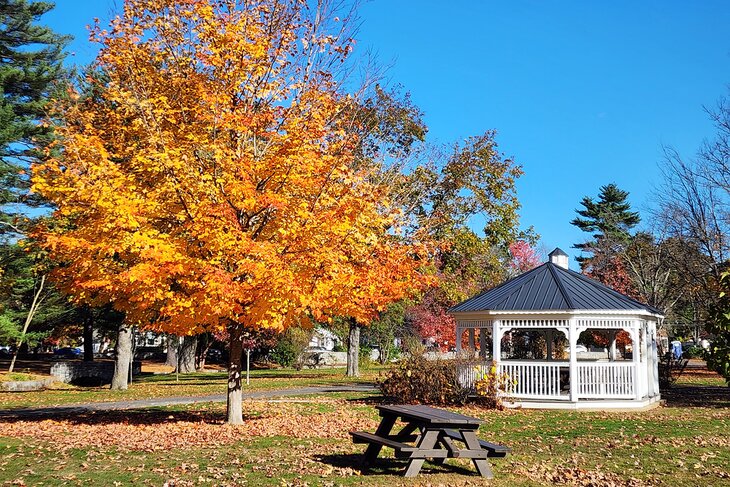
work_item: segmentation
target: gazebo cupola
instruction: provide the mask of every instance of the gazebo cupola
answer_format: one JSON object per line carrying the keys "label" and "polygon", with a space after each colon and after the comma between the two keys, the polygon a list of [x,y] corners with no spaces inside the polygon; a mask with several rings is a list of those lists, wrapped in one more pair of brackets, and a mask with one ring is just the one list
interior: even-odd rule
{"label": "gazebo cupola", "polygon": [[[495,361],[499,372],[509,375],[515,385],[505,394],[517,405],[525,407],[591,407],[608,408],[642,407],[659,401],[656,326],[664,317],[659,310],[641,303],[581,274],[569,269],[567,254],[558,248],[549,254],[549,261],[494,288],[454,306],[450,311],[456,321],[457,349],[461,349],[463,334],[468,333],[468,349],[486,361],[488,357]],[[466,382],[475,380],[472,372],[463,376]],[[622,354],[617,350],[619,341],[624,347]],[[584,341],[589,342],[590,348],[578,345]]]}

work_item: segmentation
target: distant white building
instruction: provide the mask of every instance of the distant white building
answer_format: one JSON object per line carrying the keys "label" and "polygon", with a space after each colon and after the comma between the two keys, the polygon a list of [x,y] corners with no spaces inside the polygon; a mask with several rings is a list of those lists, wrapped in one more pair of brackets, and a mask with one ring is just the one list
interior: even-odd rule
{"label": "distant white building", "polygon": [[338,337],[334,333],[327,329],[322,327],[315,327],[309,345],[310,348],[324,349],[331,352],[340,341]]}

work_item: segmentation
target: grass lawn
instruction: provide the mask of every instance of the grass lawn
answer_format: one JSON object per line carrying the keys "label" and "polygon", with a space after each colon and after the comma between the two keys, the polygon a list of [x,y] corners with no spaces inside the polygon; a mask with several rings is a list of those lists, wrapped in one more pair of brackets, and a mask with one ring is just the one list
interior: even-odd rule
{"label": "grass lawn", "polygon": [[11,381],[30,381],[45,378],[48,376],[41,376],[29,373],[21,373],[15,372],[11,373],[5,372],[0,372],[0,382]]}
{"label": "grass lawn", "polygon": [[[455,470],[428,464],[415,480],[399,477],[403,464],[390,459],[371,471],[361,471],[362,445],[353,445],[346,432],[353,429],[374,431],[379,419],[373,406],[379,399],[378,395],[345,393],[274,400],[245,401],[246,422],[242,427],[229,427],[223,424],[224,404],[207,404],[129,411],[99,412],[63,417],[0,422],[0,485],[165,485],[339,485],[487,485],[504,486],[565,485],[624,486],[661,485],[673,486],[730,485],[730,391],[718,377],[706,376],[697,385],[693,373],[666,394],[667,406],[644,412],[598,412],[521,410],[491,411],[472,406],[451,409],[485,419],[479,436],[514,449],[509,457],[492,461],[496,480],[488,482],[475,475],[472,465],[467,460],[449,460],[448,465],[462,468]],[[311,383],[323,379],[312,372]],[[286,381],[304,379],[278,376]]]}
{"label": "grass lawn", "polygon": [[[145,374],[136,377],[127,391],[112,391],[107,387],[79,387],[58,383],[50,390],[19,393],[0,393],[0,409],[32,407],[110,401],[183,396],[200,396],[226,393],[226,372],[207,372],[187,374],[163,374],[159,375]],[[304,369],[300,371],[285,369],[251,370],[250,386],[244,385],[244,391],[250,391],[320,385],[341,384],[351,382],[373,381],[383,368],[376,366],[364,370],[361,377],[356,379],[345,377],[345,368],[317,369]]]}

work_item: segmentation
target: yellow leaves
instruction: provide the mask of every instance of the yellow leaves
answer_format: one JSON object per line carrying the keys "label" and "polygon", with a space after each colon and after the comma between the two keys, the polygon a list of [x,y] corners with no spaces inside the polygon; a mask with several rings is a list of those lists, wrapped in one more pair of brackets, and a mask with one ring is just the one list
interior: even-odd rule
{"label": "yellow leaves", "polygon": [[[164,1],[132,0],[108,34],[98,33],[104,46],[98,60],[110,79],[95,86],[99,96],[57,105],[58,118],[66,122],[60,128],[59,154],[34,169],[34,190],[53,201],[69,223],[38,234],[61,263],[57,277],[64,287],[81,299],[112,300],[130,319],[173,332],[184,332],[205,325],[222,328],[229,319],[255,326],[281,329],[310,315],[322,320],[333,314],[351,315],[364,324],[391,301],[413,293],[423,285],[417,248],[397,241],[386,229],[395,227],[400,216],[391,209],[374,175],[352,167],[357,138],[339,121],[341,95],[331,88],[328,72],[314,72],[304,79],[290,63],[301,54],[297,39],[309,38],[305,11],[280,13],[292,21],[271,29],[264,21],[280,9],[301,9],[300,3],[272,9],[272,0],[243,4],[234,13],[209,0],[175,4],[176,8],[162,15]],[[336,44],[335,38],[320,38],[316,49]]]}

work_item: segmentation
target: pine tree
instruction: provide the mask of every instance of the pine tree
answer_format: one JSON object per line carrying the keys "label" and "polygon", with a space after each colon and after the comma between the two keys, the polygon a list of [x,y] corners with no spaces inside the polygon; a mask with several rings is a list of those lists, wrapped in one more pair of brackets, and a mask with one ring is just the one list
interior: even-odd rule
{"label": "pine tree", "polygon": [[[579,216],[572,220],[571,224],[576,226],[585,232],[592,232],[593,240],[587,242],[575,244],[573,248],[593,254],[609,252],[614,253],[620,247],[626,244],[631,237],[630,230],[640,223],[639,213],[630,211],[631,207],[627,200],[629,193],[618,188],[616,184],[612,183],[600,188],[597,202],[590,197],[584,197],[581,202],[583,209],[576,210]],[[577,258],[584,270],[591,258],[582,256]]]}
{"label": "pine tree", "polygon": [[42,203],[34,196],[28,194],[29,180],[28,167],[40,145],[44,144],[50,136],[50,130],[38,123],[43,114],[48,96],[56,81],[63,75],[62,61],[64,57],[63,49],[70,38],[55,33],[50,29],[37,23],[41,16],[53,8],[54,4],[45,2],[29,2],[25,0],[0,0],[0,89],[2,93],[0,100],[0,211],[0,233],[17,233],[23,226],[18,219],[28,206],[38,206]]}
{"label": "pine tree", "polygon": [[0,0],[0,235],[5,237],[0,244],[0,341],[18,346],[42,338],[53,323],[70,311],[66,302],[46,281],[44,273],[39,271],[36,260],[28,252],[29,248],[20,248],[17,242],[27,228],[30,208],[43,206],[43,201],[36,195],[30,194],[30,165],[51,137],[50,129],[39,122],[44,115],[49,94],[63,74],[62,62],[64,57],[63,49],[69,38],[55,33],[48,28],[37,24],[41,16],[53,8],[53,3],[19,0]]}

